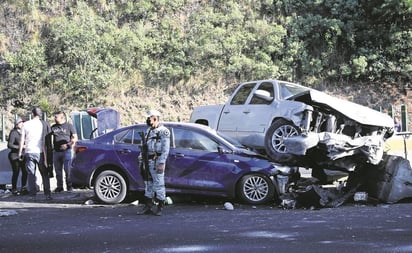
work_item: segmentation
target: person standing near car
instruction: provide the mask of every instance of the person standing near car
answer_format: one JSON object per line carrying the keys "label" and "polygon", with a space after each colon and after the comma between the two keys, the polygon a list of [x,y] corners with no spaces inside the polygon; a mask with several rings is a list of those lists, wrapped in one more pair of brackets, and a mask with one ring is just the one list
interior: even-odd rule
{"label": "person standing near car", "polygon": [[[144,181],[145,185],[145,205],[141,211],[137,214],[153,214],[158,216],[162,215],[162,211],[165,203],[166,197],[165,183],[164,180],[166,160],[168,156],[170,148],[170,131],[163,125],[159,121],[161,116],[159,111],[155,110],[149,110],[146,115],[146,122],[149,127],[146,131],[145,138],[147,141],[147,154],[149,171],[148,172],[148,178]],[[153,212],[152,209],[154,203],[157,203],[156,207]]]}
{"label": "person standing near car", "polygon": [[54,113],[55,124],[51,127],[53,135],[53,145],[54,149],[53,154],[53,163],[56,175],[57,186],[54,192],[58,193],[64,191],[63,184],[63,170],[65,174],[66,187],[67,191],[71,192],[73,190],[72,187],[70,172],[72,160],[73,155],[72,148],[78,139],[76,131],[72,124],[67,121],[65,113],[62,111],[58,111]]}
{"label": "person standing near car", "polygon": [[[15,120],[15,127],[10,131],[8,141],[8,147],[10,150],[8,157],[10,164],[12,168],[12,194],[16,195],[23,194],[27,193],[26,187],[27,179],[27,172],[24,165],[24,160],[19,158],[19,148],[21,140],[21,129],[23,125],[23,121],[20,117]],[[21,172],[21,189],[19,192],[17,189],[17,183],[20,172]]]}
{"label": "person standing near car", "polygon": [[42,110],[38,107],[34,107],[32,110],[32,119],[23,123],[21,134],[21,139],[19,147],[19,157],[21,158],[23,154],[23,149],[25,150],[24,157],[26,170],[28,174],[27,189],[29,193],[34,199],[37,193],[36,176],[36,166],[37,166],[42,177],[42,181],[46,200],[52,199],[51,195],[49,174],[46,165],[47,159],[45,149],[45,136],[49,133],[50,127],[46,121],[41,120]]}

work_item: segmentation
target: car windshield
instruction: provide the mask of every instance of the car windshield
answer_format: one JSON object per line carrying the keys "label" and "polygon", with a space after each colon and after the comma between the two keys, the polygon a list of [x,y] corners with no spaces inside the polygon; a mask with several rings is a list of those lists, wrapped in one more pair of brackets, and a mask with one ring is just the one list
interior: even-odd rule
{"label": "car windshield", "polygon": [[284,83],[280,82],[279,85],[280,90],[282,98],[286,99],[297,94],[307,91],[309,88],[295,84],[291,83]]}

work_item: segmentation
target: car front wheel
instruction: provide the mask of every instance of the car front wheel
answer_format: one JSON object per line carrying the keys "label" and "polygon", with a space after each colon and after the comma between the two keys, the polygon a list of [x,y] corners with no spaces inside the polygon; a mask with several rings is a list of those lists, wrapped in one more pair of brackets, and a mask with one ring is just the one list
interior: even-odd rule
{"label": "car front wheel", "polygon": [[298,155],[289,154],[284,143],[284,139],[294,136],[297,136],[301,134],[299,129],[295,125],[288,121],[284,119],[276,119],[273,123],[268,130],[265,137],[265,149],[267,154],[270,158],[276,162],[283,163],[292,164],[296,163],[298,159]]}
{"label": "car front wheel", "polygon": [[238,195],[242,201],[248,204],[254,204],[254,205],[267,203],[269,201],[273,199],[274,195],[274,186],[272,182],[266,176],[255,174],[247,175],[242,178],[239,184],[238,191]]}
{"label": "car front wheel", "polygon": [[111,204],[116,204],[120,203],[125,199],[127,192],[127,187],[126,182],[122,175],[112,170],[105,170],[98,175],[95,181],[94,190],[95,194],[100,201],[104,203]]}

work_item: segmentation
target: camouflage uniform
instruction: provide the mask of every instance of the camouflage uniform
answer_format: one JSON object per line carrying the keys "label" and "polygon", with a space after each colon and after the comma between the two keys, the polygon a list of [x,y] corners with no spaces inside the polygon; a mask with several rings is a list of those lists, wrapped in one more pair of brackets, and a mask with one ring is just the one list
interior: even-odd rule
{"label": "camouflage uniform", "polygon": [[[152,213],[156,215],[162,215],[162,210],[165,203],[166,195],[164,177],[166,160],[168,156],[170,147],[170,132],[166,127],[159,123],[160,112],[153,110],[148,111],[146,116],[147,118],[146,122],[149,127],[146,132],[145,137],[147,141],[148,161],[149,172],[148,178],[144,180],[145,186],[145,205],[142,211],[138,212],[138,214],[148,214]],[[152,211],[153,202],[157,203],[156,211]]]}
{"label": "camouflage uniform", "polygon": [[149,159],[149,163],[150,175],[153,181],[145,181],[145,196],[150,199],[154,198],[158,201],[164,202],[166,197],[164,178],[164,171],[160,174],[156,172],[158,164],[164,163],[165,165],[167,157],[169,153],[170,143],[170,132],[167,128],[160,124],[157,128],[149,128],[146,132],[148,148]]}

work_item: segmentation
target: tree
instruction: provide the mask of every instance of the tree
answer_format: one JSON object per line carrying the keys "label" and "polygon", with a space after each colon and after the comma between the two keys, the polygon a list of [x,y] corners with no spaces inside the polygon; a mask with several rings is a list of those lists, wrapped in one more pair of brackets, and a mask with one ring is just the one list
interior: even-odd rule
{"label": "tree", "polygon": [[44,45],[37,42],[28,42],[23,44],[20,50],[16,52],[7,52],[4,54],[4,58],[8,64],[7,78],[2,80],[1,93],[5,101],[16,99],[29,104],[37,103],[42,90],[49,89],[47,63],[45,53]]}

